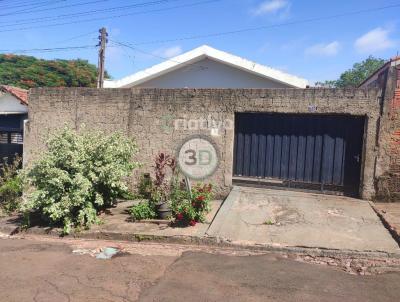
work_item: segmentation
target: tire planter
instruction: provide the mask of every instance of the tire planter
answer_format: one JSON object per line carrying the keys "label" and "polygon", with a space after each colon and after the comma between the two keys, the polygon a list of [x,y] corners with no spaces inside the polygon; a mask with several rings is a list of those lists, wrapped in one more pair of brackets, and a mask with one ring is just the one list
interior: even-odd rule
{"label": "tire planter", "polygon": [[172,211],[169,205],[169,202],[160,202],[156,204],[156,211],[159,219],[162,219],[165,220],[172,216]]}

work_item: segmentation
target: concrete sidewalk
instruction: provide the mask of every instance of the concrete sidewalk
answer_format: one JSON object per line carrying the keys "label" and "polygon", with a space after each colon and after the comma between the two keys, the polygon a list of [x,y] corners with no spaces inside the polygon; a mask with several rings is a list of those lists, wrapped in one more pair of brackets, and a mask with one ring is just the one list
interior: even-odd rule
{"label": "concrete sidewalk", "polygon": [[[241,187],[235,187],[225,201],[213,201],[212,210],[207,218],[208,222],[203,224],[198,224],[194,227],[173,227],[165,223],[136,223],[130,222],[127,210],[133,202],[124,202],[101,216],[103,224],[93,226],[90,230],[73,233],[70,237],[93,239],[120,240],[129,241],[148,241],[189,244],[209,245],[223,247],[231,246],[257,250],[284,251],[299,252],[304,251],[327,255],[342,254],[371,254],[378,253],[400,257],[400,249],[371,207],[368,202],[349,198],[317,194]],[[6,234],[18,233],[20,222],[17,217],[0,219],[0,232]],[[21,233],[60,236],[60,230],[41,226],[34,226]]]}
{"label": "concrete sidewalk", "polygon": [[290,246],[347,250],[364,252],[368,251],[396,253],[400,251],[399,246],[382,224],[379,218],[373,210],[368,202],[350,198],[308,193],[253,188],[235,187],[221,208],[209,229],[206,235],[229,241],[250,244],[260,244],[280,246]]}

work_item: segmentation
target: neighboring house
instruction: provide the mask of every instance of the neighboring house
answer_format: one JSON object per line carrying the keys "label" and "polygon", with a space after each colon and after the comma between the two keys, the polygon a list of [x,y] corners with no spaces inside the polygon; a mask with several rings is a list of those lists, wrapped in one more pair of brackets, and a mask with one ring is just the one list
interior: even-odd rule
{"label": "neighboring house", "polygon": [[23,148],[23,134],[24,122],[27,118],[28,110],[28,91],[20,88],[4,85],[0,85],[0,162],[5,158],[13,158],[17,154],[22,156]]}
{"label": "neighboring house", "polygon": [[168,59],[162,63],[119,80],[109,80],[104,83],[104,88],[211,88],[306,88],[308,83],[307,80],[283,72],[269,67],[258,64],[237,56],[204,45],[181,55]]}

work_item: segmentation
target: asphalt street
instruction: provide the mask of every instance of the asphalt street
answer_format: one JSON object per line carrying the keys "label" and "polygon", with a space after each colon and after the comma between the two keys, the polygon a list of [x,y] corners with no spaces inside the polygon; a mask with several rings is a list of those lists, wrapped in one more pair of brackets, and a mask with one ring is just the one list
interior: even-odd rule
{"label": "asphalt street", "polygon": [[81,241],[18,239],[2,238],[0,242],[0,301],[9,302],[33,301],[37,302],[54,301],[84,302],[167,301],[175,302],[184,301],[365,301],[399,301],[400,272],[392,272],[366,276],[353,275],[343,271],[338,267],[300,262],[279,254],[252,255],[234,251],[222,252],[208,248],[186,248],[157,244],[143,245],[132,243],[126,246],[120,243],[111,245],[122,249],[124,253],[107,260],[94,258],[92,253],[107,244],[99,241]]}

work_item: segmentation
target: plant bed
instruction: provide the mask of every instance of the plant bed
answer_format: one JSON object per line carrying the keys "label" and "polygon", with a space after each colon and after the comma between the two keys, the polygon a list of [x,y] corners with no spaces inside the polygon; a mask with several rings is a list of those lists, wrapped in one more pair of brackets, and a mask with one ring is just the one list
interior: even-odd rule
{"label": "plant bed", "polygon": [[164,153],[159,153],[155,161],[155,178],[151,179],[150,174],[144,174],[138,188],[138,195],[146,200],[132,207],[129,211],[133,220],[138,221],[160,219],[170,221],[172,219],[172,225],[177,226],[194,226],[200,222],[204,222],[206,214],[210,212],[210,204],[212,197],[212,190],[213,188],[211,184],[196,184],[193,188],[188,189],[189,186],[182,177],[177,168],[175,158]]}

